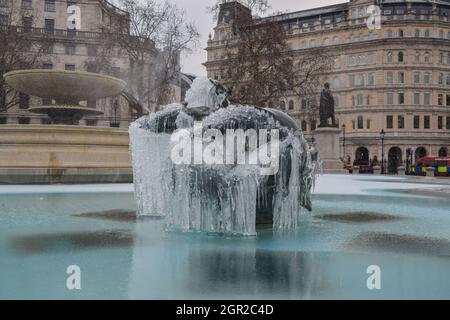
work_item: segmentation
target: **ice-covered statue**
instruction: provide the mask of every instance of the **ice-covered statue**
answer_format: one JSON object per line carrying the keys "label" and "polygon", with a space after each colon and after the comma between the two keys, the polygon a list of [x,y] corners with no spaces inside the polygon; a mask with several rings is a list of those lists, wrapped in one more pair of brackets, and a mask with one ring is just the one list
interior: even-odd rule
{"label": "ice-covered statue", "polygon": [[168,105],[163,111],[140,118],[130,126],[130,139],[133,162],[135,192],[139,214],[165,216],[169,227],[176,230],[248,235],[255,235],[257,222],[272,223],[275,229],[289,229],[297,227],[303,209],[311,210],[311,192],[319,166],[319,160],[315,152],[311,150],[294,120],[281,111],[250,106],[230,105],[228,98],[230,92],[220,83],[204,78],[197,78],[186,96],[186,103]]}

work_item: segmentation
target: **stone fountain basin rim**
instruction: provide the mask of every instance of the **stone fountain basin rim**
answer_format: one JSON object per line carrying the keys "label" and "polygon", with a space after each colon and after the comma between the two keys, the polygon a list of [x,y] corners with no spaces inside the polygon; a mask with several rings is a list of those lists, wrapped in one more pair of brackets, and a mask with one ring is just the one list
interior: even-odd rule
{"label": "stone fountain basin rim", "polygon": [[55,105],[44,105],[42,106],[36,106],[28,108],[28,111],[33,113],[42,114],[47,114],[51,111],[72,111],[76,112],[77,111],[82,113],[85,115],[102,115],[105,113],[104,112],[90,108],[81,106]]}
{"label": "stone fountain basin rim", "polygon": [[[18,91],[34,96],[45,98],[51,98],[58,99],[70,97],[78,98],[80,100],[95,100],[118,95],[124,90],[127,84],[125,81],[111,76],[101,74],[82,71],[51,70],[45,69],[28,69],[26,70],[17,70],[6,73],[3,76],[7,83]],[[43,87],[42,82],[47,80],[50,84],[47,91]],[[72,91],[76,93],[72,95],[68,94],[61,94],[61,92],[69,92]],[[72,83],[77,82],[75,86]],[[32,85],[36,83],[41,85]]]}

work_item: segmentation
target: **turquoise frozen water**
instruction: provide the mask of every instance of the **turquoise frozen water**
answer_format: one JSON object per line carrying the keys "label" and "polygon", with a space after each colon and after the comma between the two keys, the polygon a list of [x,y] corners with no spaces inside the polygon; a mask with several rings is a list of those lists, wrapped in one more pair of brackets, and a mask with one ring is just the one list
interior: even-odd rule
{"label": "turquoise frozen water", "polygon": [[[399,183],[401,179],[381,178],[357,178],[350,176],[325,176],[320,179],[314,197],[314,212],[305,216],[301,225],[296,231],[277,233],[266,227],[260,227],[257,238],[225,238],[213,235],[170,233],[164,231],[164,220],[148,218],[136,221],[119,221],[77,217],[76,214],[114,209],[135,209],[132,186],[102,186],[0,187],[0,299],[284,299],[450,299],[450,199],[443,197],[425,197],[399,192],[405,189],[439,187]],[[387,214],[404,219],[366,223],[347,223],[317,219],[321,214],[340,214],[359,211]],[[379,265],[382,271],[382,290],[371,291],[366,288],[367,268],[371,265]],[[66,268],[72,264],[81,267],[81,291],[69,291],[66,287]],[[382,244],[354,242],[362,237],[377,234]],[[389,235],[387,242],[382,235]]]}

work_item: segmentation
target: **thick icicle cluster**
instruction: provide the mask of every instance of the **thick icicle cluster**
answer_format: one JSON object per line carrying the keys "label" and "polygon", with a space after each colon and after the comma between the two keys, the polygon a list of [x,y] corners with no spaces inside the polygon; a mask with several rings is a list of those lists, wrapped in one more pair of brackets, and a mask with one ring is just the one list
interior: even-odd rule
{"label": "thick icicle cluster", "polygon": [[[290,229],[298,226],[300,216],[303,208],[311,209],[311,191],[318,169],[318,162],[314,159],[301,131],[294,131],[283,127],[267,112],[261,109],[247,106],[231,106],[214,112],[202,120],[203,129],[216,129],[223,132],[228,129],[279,129],[281,142],[280,147],[280,168],[277,174],[273,176],[261,175],[258,165],[176,165],[171,160],[171,133],[178,129],[189,129],[193,135],[194,120],[179,103],[167,107],[164,111],[141,118],[130,126],[130,140],[133,161],[135,192],[139,214],[165,216],[169,228],[177,230],[246,235],[255,235],[257,215],[261,207],[272,209],[274,229]],[[188,95],[194,98],[195,92]],[[248,149],[249,153],[256,151]]]}

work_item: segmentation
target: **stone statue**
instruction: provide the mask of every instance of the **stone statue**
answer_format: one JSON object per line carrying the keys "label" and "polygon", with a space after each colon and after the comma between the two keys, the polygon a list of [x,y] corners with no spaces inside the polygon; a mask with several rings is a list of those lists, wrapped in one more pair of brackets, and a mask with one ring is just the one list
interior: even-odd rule
{"label": "stone statue", "polygon": [[[335,116],[335,106],[334,99],[330,90],[330,86],[329,83],[325,83],[324,86],[320,99],[320,126],[318,127],[337,127]],[[331,126],[328,121],[331,117],[332,121]]]}

